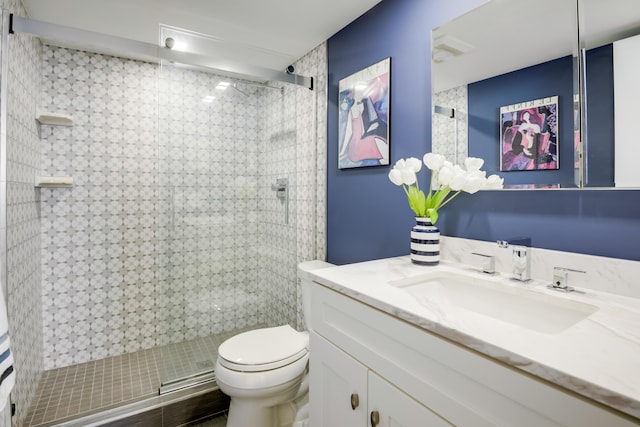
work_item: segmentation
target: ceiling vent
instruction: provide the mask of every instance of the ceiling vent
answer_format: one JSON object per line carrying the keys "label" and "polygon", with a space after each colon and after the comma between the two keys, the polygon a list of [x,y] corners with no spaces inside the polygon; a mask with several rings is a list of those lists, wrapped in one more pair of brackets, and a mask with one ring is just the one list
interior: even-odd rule
{"label": "ceiling vent", "polygon": [[474,49],[474,46],[449,35],[438,36],[433,42],[434,44],[432,51],[432,58],[434,62],[439,63],[443,62],[453,57],[462,55]]}

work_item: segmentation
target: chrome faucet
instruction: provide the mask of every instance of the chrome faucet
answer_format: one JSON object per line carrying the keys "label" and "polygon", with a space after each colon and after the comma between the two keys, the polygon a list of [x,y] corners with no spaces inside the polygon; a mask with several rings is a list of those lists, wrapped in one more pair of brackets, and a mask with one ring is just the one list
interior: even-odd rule
{"label": "chrome faucet", "polygon": [[531,258],[529,252],[529,247],[522,245],[510,245],[509,242],[502,240],[498,240],[497,243],[499,247],[503,248],[512,247],[512,278],[516,280],[525,282],[531,280]]}
{"label": "chrome faucet", "polygon": [[553,271],[553,281],[551,285],[548,285],[548,288],[562,292],[570,292],[574,291],[574,288],[568,285],[568,276],[569,272],[574,272],[585,273],[585,271],[574,269],[556,266],[554,266]]}
{"label": "chrome faucet", "polygon": [[529,255],[529,248],[522,246],[517,245],[512,247],[512,270],[513,278],[520,281],[529,281],[531,278],[531,259]]}

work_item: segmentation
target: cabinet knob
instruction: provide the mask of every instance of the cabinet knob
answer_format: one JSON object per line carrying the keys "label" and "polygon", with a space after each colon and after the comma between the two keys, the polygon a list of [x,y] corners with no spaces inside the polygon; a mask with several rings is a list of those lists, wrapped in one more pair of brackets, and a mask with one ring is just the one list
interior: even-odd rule
{"label": "cabinet knob", "polygon": [[375,427],[379,424],[380,420],[379,412],[377,411],[372,411],[370,416],[371,426],[373,427]]}
{"label": "cabinet knob", "polygon": [[359,396],[357,393],[353,393],[352,395],[351,393],[351,406],[354,411],[359,405]]}

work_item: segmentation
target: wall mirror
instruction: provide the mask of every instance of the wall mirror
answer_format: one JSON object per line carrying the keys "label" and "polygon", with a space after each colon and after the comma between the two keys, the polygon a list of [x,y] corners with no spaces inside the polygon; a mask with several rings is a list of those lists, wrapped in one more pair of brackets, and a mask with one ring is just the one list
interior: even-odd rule
{"label": "wall mirror", "polygon": [[640,153],[637,132],[633,129],[640,113],[638,102],[640,94],[640,54],[640,3],[636,0],[578,0],[580,39],[584,71],[585,89],[583,103],[584,131],[585,187],[640,188],[640,171],[637,160]]}
{"label": "wall mirror", "polygon": [[[623,163],[635,159],[635,144],[621,142],[625,132],[631,134],[634,113],[631,100],[640,96],[640,84],[631,85],[632,76],[640,75],[640,62],[626,52],[634,49],[628,38],[640,32],[640,3],[635,0],[615,0],[604,2],[597,0],[543,0],[533,3],[523,0],[490,0],[477,8],[432,30],[432,61],[433,149],[460,163],[468,156],[483,157],[487,173],[498,173],[505,178],[505,189],[601,187],[614,188],[640,187],[640,169]],[[634,63],[622,76],[614,75],[614,57],[617,64]],[[619,91],[624,92],[626,100],[614,90],[614,77]],[[625,38],[624,49],[618,48],[615,42]],[[585,138],[580,138],[581,116]],[[640,41],[635,50],[640,53]],[[578,41],[578,23],[581,37]]]}

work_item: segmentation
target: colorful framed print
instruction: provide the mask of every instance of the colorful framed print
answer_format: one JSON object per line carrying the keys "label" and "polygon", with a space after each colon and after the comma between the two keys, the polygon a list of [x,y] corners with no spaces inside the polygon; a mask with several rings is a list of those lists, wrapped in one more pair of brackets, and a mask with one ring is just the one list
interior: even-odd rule
{"label": "colorful framed print", "polygon": [[558,95],[501,107],[500,112],[501,139],[500,144],[500,171],[544,170],[559,169],[559,162],[558,155],[559,151],[558,130]]}
{"label": "colorful framed print", "polygon": [[339,127],[338,168],[343,169],[385,165],[390,163],[389,130],[390,81],[390,68],[391,58],[389,57],[349,76],[339,81]]}

